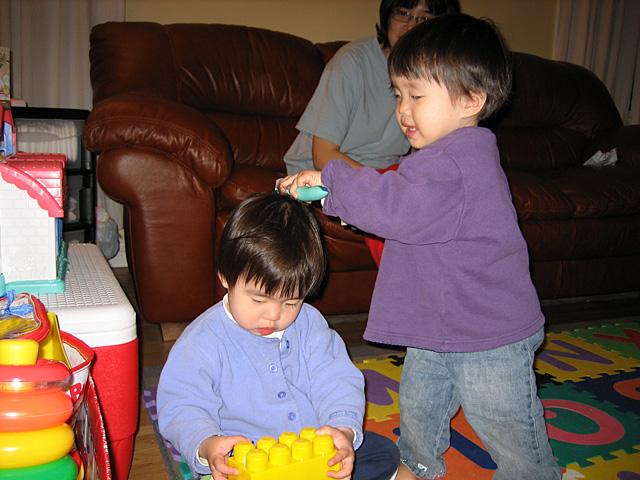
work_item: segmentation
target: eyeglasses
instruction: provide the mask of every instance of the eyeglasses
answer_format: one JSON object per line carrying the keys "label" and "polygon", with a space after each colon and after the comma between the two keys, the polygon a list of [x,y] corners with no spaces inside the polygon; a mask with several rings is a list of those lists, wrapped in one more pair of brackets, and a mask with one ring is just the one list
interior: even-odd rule
{"label": "eyeglasses", "polygon": [[394,10],[391,15],[392,19],[402,23],[408,23],[411,19],[415,20],[416,24],[420,24],[425,22],[430,19],[430,17],[422,16],[413,16],[410,12],[402,10]]}

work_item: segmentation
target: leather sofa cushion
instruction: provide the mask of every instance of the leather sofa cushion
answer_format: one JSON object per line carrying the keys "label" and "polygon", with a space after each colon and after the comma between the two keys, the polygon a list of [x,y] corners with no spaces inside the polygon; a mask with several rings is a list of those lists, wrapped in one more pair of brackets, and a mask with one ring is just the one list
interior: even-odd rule
{"label": "leather sofa cushion", "polygon": [[[605,86],[592,72],[569,63],[557,61],[551,62],[545,59],[531,55],[513,54],[513,84],[510,100],[490,123],[494,126],[498,125],[502,128],[523,127],[556,127],[573,130],[588,138],[599,132],[620,124],[620,118],[616,108],[612,104],[609,94]],[[585,81],[589,77],[593,80]]]}
{"label": "leather sofa cushion", "polygon": [[494,130],[503,168],[521,170],[532,171],[567,168],[581,165],[583,152],[587,143],[587,138],[583,133],[570,129],[559,127],[517,127],[505,128],[499,127]]}
{"label": "leather sofa cushion", "polygon": [[297,121],[295,117],[267,116],[236,114],[230,113],[208,112],[204,114],[218,126],[228,140],[233,150],[234,165],[254,165],[281,172],[283,177],[286,169],[283,159],[285,153],[293,142],[298,132],[295,127]]}
{"label": "leather sofa cushion", "polygon": [[608,166],[604,167],[583,167],[543,172],[508,171],[507,175],[512,193],[514,203],[520,220],[564,220],[574,218],[592,218],[615,217],[640,214],[640,173],[638,169],[621,166]]}
{"label": "leather sofa cushion", "polygon": [[206,24],[173,24],[164,26],[172,45],[172,58],[179,63],[175,66],[179,77],[181,102],[203,111],[240,112],[246,115],[274,115],[294,117],[300,116],[306,107],[324,67],[322,59],[313,43],[305,39],[285,33],[260,29],[250,29],[243,26]]}
{"label": "leather sofa cushion", "polygon": [[640,215],[629,215],[622,223],[618,217],[598,218],[578,218],[571,220],[532,220],[520,222],[520,228],[527,242],[531,262],[559,261],[589,259],[610,259],[616,257],[637,257],[637,253],[640,249]]}
{"label": "leather sofa cushion", "polygon": [[520,220],[563,220],[572,218],[575,209],[574,205],[566,195],[552,183],[539,174],[528,172],[510,170],[506,172],[512,194],[512,198]]}
{"label": "leather sofa cushion", "polygon": [[571,200],[575,207],[574,218],[590,218],[619,217],[629,215],[640,214],[640,169],[617,166],[589,167],[581,167],[565,171],[558,175],[554,175],[550,181],[566,196]]}

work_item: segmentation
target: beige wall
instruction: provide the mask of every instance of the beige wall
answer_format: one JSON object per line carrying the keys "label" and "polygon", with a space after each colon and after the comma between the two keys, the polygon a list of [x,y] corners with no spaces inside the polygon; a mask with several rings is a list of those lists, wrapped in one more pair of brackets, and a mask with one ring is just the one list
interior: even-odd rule
{"label": "beige wall", "polygon": [[511,50],[535,54],[547,58],[553,58],[558,6],[559,0],[460,0],[462,10],[466,13],[479,17],[485,16],[490,18],[499,26],[505,37]]}
{"label": "beige wall", "polygon": [[174,23],[191,22],[236,24],[261,27],[294,34],[315,42],[338,40],[350,40],[375,34],[375,25],[378,19],[379,0],[187,0],[126,0],[126,21],[152,21],[160,23]]}
{"label": "beige wall", "polygon": [[[378,20],[379,0],[160,0],[126,0],[126,21],[151,21],[161,23],[178,23],[187,22],[239,24],[266,28],[294,34],[316,42],[339,40],[351,40],[375,34],[375,25]],[[552,59],[555,34],[558,0],[460,0],[463,11],[472,15],[492,18],[502,30],[512,50],[528,52]]]}

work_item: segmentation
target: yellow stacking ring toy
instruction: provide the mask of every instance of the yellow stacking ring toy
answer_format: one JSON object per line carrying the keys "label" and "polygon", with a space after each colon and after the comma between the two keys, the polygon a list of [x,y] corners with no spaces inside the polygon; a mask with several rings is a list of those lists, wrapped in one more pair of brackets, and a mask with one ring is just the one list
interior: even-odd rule
{"label": "yellow stacking ring toy", "polygon": [[[7,470],[38,466],[59,460],[73,448],[75,438],[73,430],[66,422],[72,410],[63,390],[67,388],[71,379],[71,373],[66,365],[58,361],[37,359],[38,343],[32,339],[0,340],[0,405],[3,409],[0,413],[0,472],[6,474]],[[59,478],[55,476],[44,476],[41,478]]]}
{"label": "yellow stacking ring toy", "polygon": [[68,424],[65,423],[54,427],[40,430],[21,432],[0,432],[0,464],[2,469],[29,467],[54,461],[62,457],[70,451],[74,443],[74,432]]}
{"label": "yellow stacking ring toy", "polygon": [[77,465],[70,455],[66,455],[59,459],[45,464],[30,467],[10,469],[0,469],[0,480],[28,480],[39,479],[46,480],[50,479],[61,480],[73,480],[77,479],[78,469]]}

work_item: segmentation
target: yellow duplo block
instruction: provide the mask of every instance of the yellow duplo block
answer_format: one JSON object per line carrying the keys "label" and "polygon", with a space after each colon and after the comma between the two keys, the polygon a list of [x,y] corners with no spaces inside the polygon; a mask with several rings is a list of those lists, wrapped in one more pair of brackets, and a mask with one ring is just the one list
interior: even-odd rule
{"label": "yellow duplo block", "polygon": [[283,444],[289,447],[291,447],[292,443],[300,437],[295,433],[293,432],[288,431],[290,432],[285,432],[281,434],[278,440],[278,443]]}
{"label": "yellow duplo block", "polygon": [[306,427],[301,430],[300,434],[300,438],[302,439],[306,439],[310,441],[313,441],[313,439],[316,435],[316,429],[312,427]]}
{"label": "yellow duplo block", "polygon": [[269,464],[276,467],[281,467],[290,464],[292,460],[291,451],[290,447],[284,444],[279,443],[271,448],[269,455]]}
{"label": "yellow duplo block", "polygon": [[277,444],[278,442],[275,438],[268,436],[260,438],[257,443],[256,448],[260,449],[264,451],[268,454],[273,446]]}
{"label": "yellow duplo block", "polygon": [[248,452],[245,461],[246,465],[245,465],[248,472],[259,472],[263,471],[267,469],[269,465],[268,458],[268,454],[264,450],[258,449],[253,449]]}
{"label": "yellow duplo block", "polygon": [[328,435],[316,435],[315,429],[308,427],[301,431],[299,436],[292,432],[284,432],[279,438],[279,444],[271,437],[262,437],[257,443],[256,449],[250,442],[239,442],[234,448],[233,456],[228,458],[228,464],[239,471],[238,476],[229,476],[229,479],[242,480],[285,480],[289,479],[320,480],[326,480],[326,475],[329,470],[337,471],[341,468],[339,464],[329,468],[327,463],[336,453],[333,443],[333,439]]}
{"label": "yellow duplo block", "polygon": [[241,457],[245,457],[248,453],[251,450],[255,448],[252,442],[250,441],[241,441],[236,444],[234,448],[234,452],[238,451],[238,453]]}
{"label": "yellow duplo block", "polygon": [[291,448],[291,455],[292,459],[303,461],[310,460],[313,456],[313,447],[312,443],[308,440],[303,438],[299,438],[292,443]]}

